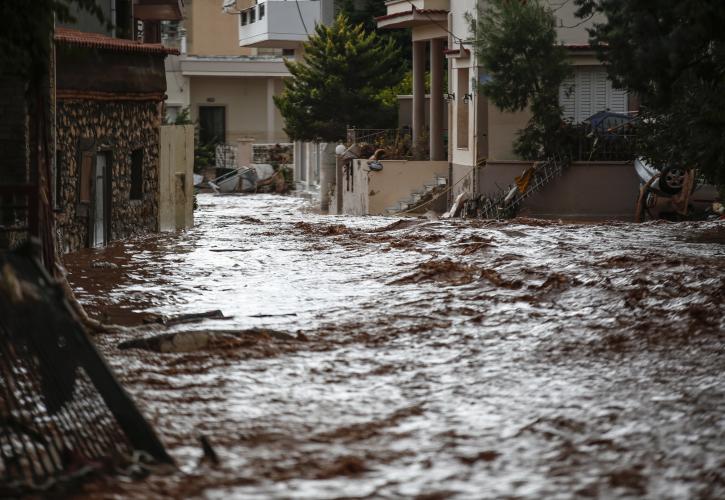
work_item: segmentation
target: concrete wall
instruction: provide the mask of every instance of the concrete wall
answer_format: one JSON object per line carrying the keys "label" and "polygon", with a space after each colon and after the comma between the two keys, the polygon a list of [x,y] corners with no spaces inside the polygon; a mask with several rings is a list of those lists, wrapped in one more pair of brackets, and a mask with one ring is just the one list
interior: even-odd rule
{"label": "concrete wall", "polygon": [[354,215],[378,215],[383,214],[386,208],[396,205],[400,201],[409,198],[414,191],[420,190],[427,184],[433,183],[436,176],[447,177],[448,163],[444,161],[422,161],[388,160],[382,161],[383,170],[377,172],[369,171],[367,160],[357,159],[352,162],[352,171],[343,178],[343,208],[342,213]]}
{"label": "concrete wall", "polygon": [[252,49],[239,47],[239,15],[225,14],[222,10],[222,2],[218,0],[185,0],[187,20],[185,24],[187,31],[187,50],[189,54],[202,56],[225,55],[229,56],[240,55],[251,55],[255,53]]}
{"label": "concrete wall", "polygon": [[159,231],[167,231],[188,228],[193,226],[193,200],[194,128],[192,124],[181,126],[161,126],[160,131],[159,174]]}
{"label": "concrete wall", "polygon": [[[633,220],[636,201],[639,194],[639,180],[631,162],[574,162],[559,179],[555,180],[525,201],[519,215],[524,216],[589,220],[608,219]],[[515,178],[531,165],[531,162],[509,161],[490,161],[479,173],[479,193],[484,194],[493,194],[513,183]]]}
{"label": "concrete wall", "polygon": [[[283,120],[279,111],[268,97],[268,79],[263,77],[215,77],[195,76],[190,78],[190,102],[193,120],[197,121],[199,106],[222,106],[226,108],[226,143],[236,144],[238,139],[245,137],[251,137],[259,142],[272,143],[285,143],[290,141],[283,130]],[[281,78],[274,78],[275,95],[281,92],[282,84]],[[267,124],[269,115],[268,110],[274,118],[274,129],[268,133]]]}

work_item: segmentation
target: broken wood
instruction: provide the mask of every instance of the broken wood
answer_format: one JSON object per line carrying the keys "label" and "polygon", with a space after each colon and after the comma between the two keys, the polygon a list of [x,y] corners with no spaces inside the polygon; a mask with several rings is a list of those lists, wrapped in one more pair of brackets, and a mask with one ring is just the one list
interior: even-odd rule
{"label": "broken wood", "polygon": [[151,323],[159,323],[168,326],[185,323],[196,322],[205,319],[232,319],[234,316],[225,316],[221,310],[212,310],[204,312],[184,314],[173,316],[160,316],[146,322]]}
{"label": "broken wood", "polygon": [[118,346],[119,349],[141,349],[164,353],[178,353],[191,352],[218,347],[242,347],[249,344],[249,340],[253,344],[265,340],[275,340],[285,342],[294,342],[298,340],[293,336],[284,332],[266,329],[253,328],[239,331],[219,331],[209,330],[189,331],[164,334],[121,342]]}

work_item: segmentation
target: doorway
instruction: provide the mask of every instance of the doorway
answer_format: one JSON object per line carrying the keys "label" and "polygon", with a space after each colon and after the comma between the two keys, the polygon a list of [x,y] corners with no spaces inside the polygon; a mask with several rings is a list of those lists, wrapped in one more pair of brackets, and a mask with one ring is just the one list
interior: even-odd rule
{"label": "doorway", "polygon": [[95,248],[105,246],[109,240],[110,218],[110,210],[109,183],[110,177],[109,173],[110,169],[110,153],[107,152],[97,153],[94,170],[93,179],[93,193],[91,213],[92,213],[90,233],[91,247]]}

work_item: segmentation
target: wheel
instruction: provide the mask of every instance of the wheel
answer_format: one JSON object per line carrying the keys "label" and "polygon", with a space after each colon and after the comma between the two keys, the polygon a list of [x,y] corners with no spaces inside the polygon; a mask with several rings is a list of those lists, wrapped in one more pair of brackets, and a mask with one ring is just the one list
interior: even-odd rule
{"label": "wheel", "polygon": [[685,178],[685,169],[667,166],[662,169],[659,180],[659,188],[663,193],[673,195],[679,193],[682,189]]}

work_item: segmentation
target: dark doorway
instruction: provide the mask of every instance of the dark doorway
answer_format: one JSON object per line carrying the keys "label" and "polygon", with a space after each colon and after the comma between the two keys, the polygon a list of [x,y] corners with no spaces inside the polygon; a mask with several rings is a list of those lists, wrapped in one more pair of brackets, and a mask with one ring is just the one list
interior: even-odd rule
{"label": "dark doorway", "polygon": [[199,137],[200,143],[205,145],[212,144],[216,144],[225,142],[226,131],[225,128],[225,108],[221,106],[199,106]]}
{"label": "dark doorway", "polygon": [[111,158],[110,152],[98,152],[96,156],[96,161],[93,170],[92,184],[91,187],[92,193],[91,202],[90,235],[89,242],[91,247],[100,247],[104,246],[108,243],[110,234],[110,213],[111,209],[110,196]]}

